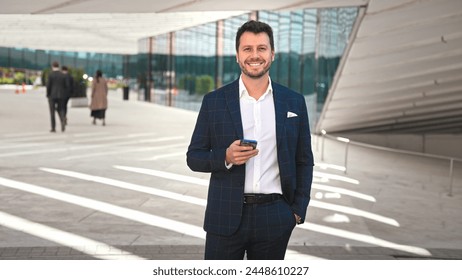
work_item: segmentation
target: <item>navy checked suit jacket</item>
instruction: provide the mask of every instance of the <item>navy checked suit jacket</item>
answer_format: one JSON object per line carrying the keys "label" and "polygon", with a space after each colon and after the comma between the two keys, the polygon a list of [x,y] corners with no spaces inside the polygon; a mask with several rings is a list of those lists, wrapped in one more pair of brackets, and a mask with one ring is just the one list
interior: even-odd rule
{"label": "navy checked suit jacket", "polygon": [[[235,140],[243,138],[243,132],[240,109],[239,92],[239,79],[204,96],[196,124],[187,153],[187,163],[192,171],[211,172],[204,223],[204,230],[210,233],[228,236],[233,234],[240,226],[243,204],[243,196],[245,177],[245,165],[236,165],[228,170],[225,165],[226,148]],[[301,217],[303,222],[305,218],[310,196],[314,161],[311,146],[311,138],[306,105],[303,96],[283,86],[273,82],[272,85],[275,108],[276,122],[277,152],[283,196],[295,213]],[[296,113],[296,117],[288,118],[288,112]]]}

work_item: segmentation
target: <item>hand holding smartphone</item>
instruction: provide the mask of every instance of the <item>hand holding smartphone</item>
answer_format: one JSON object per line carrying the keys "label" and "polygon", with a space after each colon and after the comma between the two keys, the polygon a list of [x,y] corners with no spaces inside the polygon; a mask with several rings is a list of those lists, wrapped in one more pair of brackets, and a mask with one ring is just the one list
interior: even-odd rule
{"label": "hand holding smartphone", "polygon": [[240,146],[250,146],[254,149],[256,149],[257,145],[257,141],[255,140],[246,139],[242,139],[240,142]]}

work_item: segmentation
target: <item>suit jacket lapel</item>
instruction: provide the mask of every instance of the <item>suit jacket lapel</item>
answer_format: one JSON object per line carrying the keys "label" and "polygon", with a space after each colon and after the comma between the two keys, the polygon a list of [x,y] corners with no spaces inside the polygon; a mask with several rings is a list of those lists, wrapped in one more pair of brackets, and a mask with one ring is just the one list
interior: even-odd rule
{"label": "suit jacket lapel", "polygon": [[282,142],[283,138],[285,134],[285,122],[287,118],[288,107],[287,104],[284,99],[284,94],[280,89],[276,83],[272,83],[273,92],[273,96],[275,109],[276,125],[276,134],[277,146],[279,147]]}
{"label": "suit jacket lapel", "polygon": [[237,135],[239,139],[243,139],[243,129],[241,115],[240,111],[239,88],[239,80],[237,80],[231,84],[224,93],[230,115]]}

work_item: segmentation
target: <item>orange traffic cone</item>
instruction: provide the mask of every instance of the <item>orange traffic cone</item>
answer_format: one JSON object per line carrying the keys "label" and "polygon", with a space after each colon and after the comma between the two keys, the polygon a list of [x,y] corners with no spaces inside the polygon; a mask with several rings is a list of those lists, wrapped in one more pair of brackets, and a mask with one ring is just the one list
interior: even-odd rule
{"label": "orange traffic cone", "polygon": [[19,94],[19,84],[16,84],[16,88],[15,93],[18,94]]}
{"label": "orange traffic cone", "polygon": [[23,81],[22,86],[22,93],[25,93],[26,91],[25,87],[25,83]]}

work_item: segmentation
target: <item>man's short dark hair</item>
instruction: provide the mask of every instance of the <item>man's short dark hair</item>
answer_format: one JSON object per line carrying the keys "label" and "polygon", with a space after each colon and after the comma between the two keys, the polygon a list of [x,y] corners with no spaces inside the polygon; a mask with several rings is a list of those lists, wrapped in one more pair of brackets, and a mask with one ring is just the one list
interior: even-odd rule
{"label": "man's short dark hair", "polygon": [[55,61],[52,63],[52,67],[58,68],[59,66],[59,62]]}
{"label": "man's short dark hair", "polygon": [[273,32],[271,27],[267,24],[263,22],[252,20],[250,20],[242,25],[238,30],[236,36],[236,51],[238,51],[240,43],[240,39],[241,37],[244,32],[251,32],[255,34],[258,34],[263,32],[267,34],[269,38],[270,42],[271,50],[274,51],[274,45]]}
{"label": "man's short dark hair", "polygon": [[61,68],[62,71],[68,71],[68,67],[63,65]]}

